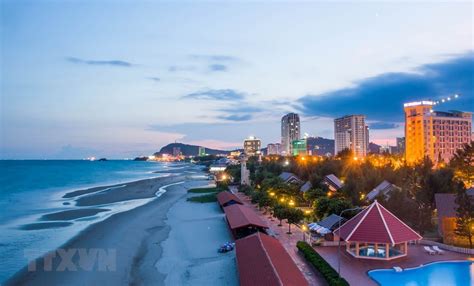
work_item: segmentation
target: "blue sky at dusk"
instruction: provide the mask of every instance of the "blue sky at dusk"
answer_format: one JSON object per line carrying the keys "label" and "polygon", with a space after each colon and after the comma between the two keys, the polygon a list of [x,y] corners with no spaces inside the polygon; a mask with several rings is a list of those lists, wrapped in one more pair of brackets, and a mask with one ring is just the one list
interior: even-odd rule
{"label": "blue sky at dusk", "polygon": [[455,109],[474,112],[474,59],[473,2],[438,3],[376,2],[331,3],[325,2],[199,2],[105,1],[1,1],[1,71],[0,158],[80,158],[91,156],[120,158],[151,154],[167,143],[176,141],[226,149],[241,147],[242,139],[252,134],[262,139],[264,145],[280,140],[280,117],[287,112],[298,112],[302,118],[302,131],[315,136],[333,138],[333,118],[347,114],[366,114],[371,130],[371,140],[380,144],[392,143],[396,136],[403,136],[403,103],[407,101],[442,98],[458,93],[460,99],[438,106],[443,110]]}

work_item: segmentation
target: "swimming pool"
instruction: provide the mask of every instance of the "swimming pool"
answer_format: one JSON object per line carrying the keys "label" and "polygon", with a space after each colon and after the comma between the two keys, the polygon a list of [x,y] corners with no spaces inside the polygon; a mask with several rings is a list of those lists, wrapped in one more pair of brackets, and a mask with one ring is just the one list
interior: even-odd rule
{"label": "swimming pool", "polygon": [[369,277],[376,281],[379,285],[386,286],[404,285],[409,286],[474,286],[474,261],[444,261],[440,262],[436,262],[415,268],[408,268],[399,273],[392,269],[386,269],[372,270],[368,272]]}

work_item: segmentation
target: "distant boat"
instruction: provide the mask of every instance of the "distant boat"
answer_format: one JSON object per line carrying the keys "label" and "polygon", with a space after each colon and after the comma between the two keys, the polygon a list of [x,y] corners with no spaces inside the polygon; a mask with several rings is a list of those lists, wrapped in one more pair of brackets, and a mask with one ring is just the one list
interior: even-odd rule
{"label": "distant boat", "polygon": [[105,158],[101,158],[97,161],[109,161]]}

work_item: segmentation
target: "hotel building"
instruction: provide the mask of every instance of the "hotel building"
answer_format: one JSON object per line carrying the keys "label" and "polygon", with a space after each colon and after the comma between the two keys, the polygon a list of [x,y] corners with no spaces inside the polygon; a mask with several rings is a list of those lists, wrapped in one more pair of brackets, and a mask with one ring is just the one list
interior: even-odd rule
{"label": "hotel building", "polygon": [[244,140],[244,153],[248,156],[253,156],[259,154],[260,154],[261,144],[261,140],[251,136],[247,139]]}
{"label": "hotel building", "polygon": [[300,139],[300,119],[298,114],[290,113],[282,117],[281,124],[281,139],[282,155],[289,155],[293,153],[291,151],[292,147],[292,141]]}
{"label": "hotel building", "polygon": [[361,158],[366,156],[368,148],[369,140],[369,130],[365,122],[365,115],[348,115],[334,120],[334,124],[335,152],[335,156],[344,149],[348,149],[352,151],[354,156]]}
{"label": "hotel building", "polygon": [[435,102],[429,101],[418,101],[404,104],[405,118],[405,158],[408,163],[412,163],[421,160],[425,157],[429,157],[435,164],[440,161],[448,162],[453,156],[456,151],[471,140],[472,120],[472,113],[455,111],[446,112],[434,111],[432,108]]}

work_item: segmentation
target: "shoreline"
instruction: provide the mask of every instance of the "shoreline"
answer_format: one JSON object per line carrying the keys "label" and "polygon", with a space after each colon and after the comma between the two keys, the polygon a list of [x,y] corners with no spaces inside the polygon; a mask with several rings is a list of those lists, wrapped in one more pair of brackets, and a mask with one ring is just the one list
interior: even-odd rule
{"label": "shoreline", "polygon": [[[146,192],[137,191],[140,197],[152,193],[154,197],[144,204],[126,211],[116,213],[103,220],[90,225],[70,239],[59,248],[66,250],[84,249],[115,250],[115,261],[114,270],[108,271],[100,271],[98,267],[99,262],[94,264],[92,270],[80,269],[81,261],[77,254],[70,260],[78,269],[62,271],[57,271],[61,264],[60,259],[54,259],[51,264],[54,271],[45,271],[45,254],[32,261],[36,263],[37,271],[28,271],[28,266],[25,266],[5,281],[5,285],[45,284],[50,285],[95,285],[103,283],[117,285],[129,284],[128,285],[144,284],[163,285],[168,274],[165,273],[155,265],[162,258],[163,252],[167,251],[166,243],[174,229],[181,228],[173,223],[170,224],[168,216],[172,214],[171,209],[176,205],[186,203],[187,189],[195,187],[203,187],[210,184],[208,180],[194,177],[204,173],[196,168],[194,175],[184,173],[180,175],[153,180],[153,187],[147,188]],[[124,187],[111,192],[106,192],[107,196],[122,196]],[[57,219],[64,215],[59,213],[49,214]],[[101,194],[100,189],[95,193],[89,193],[88,196]],[[102,205],[98,204],[91,207],[95,209]],[[103,199],[97,199],[95,203],[101,203]],[[67,212],[67,216],[76,215]],[[218,245],[212,245],[213,251]],[[194,210],[190,207],[192,216]],[[151,181],[149,179],[139,181]],[[216,251],[211,254],[215,255]],[[104,186],[102,190],[108,186]]]}

